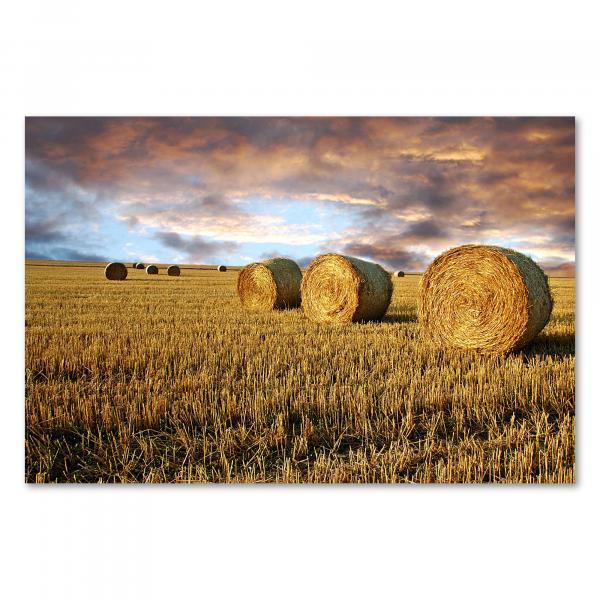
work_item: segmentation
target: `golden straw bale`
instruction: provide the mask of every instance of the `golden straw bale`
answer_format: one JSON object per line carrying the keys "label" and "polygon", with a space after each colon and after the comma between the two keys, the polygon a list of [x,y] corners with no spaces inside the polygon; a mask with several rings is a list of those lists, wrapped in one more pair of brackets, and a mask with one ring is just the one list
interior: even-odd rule
{"label": "golden straw bale", "polygon": [[105,268],[105,275],[107,279],[112,280],[125,280],[128,272],[126,266],[122,263],[117,262],[113,262],[108,264]]}
{"label": "golden straw bale", "polygon": [[243,306],[252,309],[268,310],[294,308],[300,306],[300,287],[302,279],[302,274],[297,264],[290,259],[278,257],[259,263],[252,263],[246,266],[238,275],[237,288],[238,294]]}
{"label": "golden straw bale", "polygon": [[314,259],[304,275],[302,283],[302,303],[305,315],[312,321],[340,323],[358,322],[381,319],[389,306],[393,289],[389,273],[377,264],[352,257],[335,254],[325,254]]}
{"label": "golden straw bale", "polygon": [[481,352],[503,354],[525,346],[542,330],[549,320],[553,305],[553,300],[544,272],[532,259],[518,252],[500,247],[479,245],[466,245],[449,250],[437,257],[428,267],[421,280],[419,295],[419,318],[424,337],[438,346],[461,349],[477,350]]}
{"label": "golden straw bale", "polygon": [[404,277],[405,275],[406,274],[402,271],[395,271],[394,274],[395,277]]}
{"label": "golden straw bale", "polygon": [[167,270],[167,275],[172,276],[179,276],[180,274],[180,270],[179,266],[175,265],[170,265]]}
{"label": "golden straw bale", "polygon": [[145,269],[145,265],[142,263],[136,263],[136,268],[139,269]]}
{"label": "golden straw bale", "polygon": [[148,265],[146,268],[146,273],[151,275],[158,274],[159,272],[159,270],[157,266],[155,265]]}
{"label": "golden straw bale", "polygon": [[227,267],[224,265],[219,265],[217,268],[218,271],[221,272],[225,272],[227,271]]}
{"label": "golden straw bale", "polygon": [[137,262],[133,262],[132,264],[132,268],[135,269],[136,269],[138,264]]}

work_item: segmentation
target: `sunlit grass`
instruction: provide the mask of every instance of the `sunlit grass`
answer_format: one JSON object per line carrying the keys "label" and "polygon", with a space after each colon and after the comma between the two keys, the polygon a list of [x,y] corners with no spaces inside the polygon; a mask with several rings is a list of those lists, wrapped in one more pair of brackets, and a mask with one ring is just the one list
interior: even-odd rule
{"label": "sunlit grass", "polygon": [[107,281],[100,267],[26,266],[26,481],[88,482],[574,482],[575,398],[575,288],[573,279],[551,279],[556,304],[551,322],[530,348],[503,358],[433,351],[420,341],[416,316],[417,275],[394,280],[393,301],[383,323],[340,326],[315,325],[304,318],[301,309],[260,314],[243,311],[234,292],[237,274],[183,269],[181,277],[150,276],[130,268],[126,282]]}

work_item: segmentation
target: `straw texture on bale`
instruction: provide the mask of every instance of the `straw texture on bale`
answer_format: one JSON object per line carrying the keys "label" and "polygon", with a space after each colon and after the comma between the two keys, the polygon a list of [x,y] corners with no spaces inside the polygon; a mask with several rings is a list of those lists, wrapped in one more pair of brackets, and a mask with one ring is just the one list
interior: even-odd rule
{"label": "straw texture on bale", "polygon": [[419,294],[419,318],[424,337],[440,347],[475,350],[482,352],[503,354],[520,348],[530,343],[548,322],[554,304],[545,274],[535,262],[519,252],[494,246],[466,245],[449,250],[436,258],[429,266],[422,277]]}
{"label": "straw texture on bale", "polygon": [[172,276],[179,276],[180,274],[180,270],[179,266],[175,265],[170,265],[167,270],[167,275]]}
{"label": "straw texture on bale", "polygon": [[402,271],[395,271],[394,274],[395,277],[404,277],[405,275],[406,274]]}
{"label": "straw texture on bale", "polygon": [[227,267],[224,265],[219,265],[217,268],[218,271],[221,272],[225,272],[227,271]]}
{"label": "straw texture on bale", "polygon": [[155,265],[148,265],[146,268],[146,273],[149,274],[158,274],[159,271],[157,266]]}
{"label": "straw texture on bale", "polygon": [[309,266],[302,280],[302,303],[305,315],[313,321],[320,322],[343,323],[377,320],[383,317],[389,306],[393,289],[390,276],[380,265],[352,257],[335,254],[327,254],[317,257]]}
{"label": "straw texture on bale", "polygon": [[144,269],[145,267],[146,266],[142,263],[137,263],[136,266],[137,269]]}
{"label": "straw texture on bale", "polygon": [[302,278],[302,274],[297,264],[290,259],[278,257],[259,263],[252,263],[246,266],[239,274],[237,284],[237,292],[243,306],[252,309],[267,310],[293,308],[298,307],[301,301],[300,294],[300,289]]}
{"label": "straw texture on bale", "polygon": [[105,268],[105,275],[107,279],[112,280],[125,280],[128,272],[126,266],[122,263],[117,262],[113,262],[108,264]]}

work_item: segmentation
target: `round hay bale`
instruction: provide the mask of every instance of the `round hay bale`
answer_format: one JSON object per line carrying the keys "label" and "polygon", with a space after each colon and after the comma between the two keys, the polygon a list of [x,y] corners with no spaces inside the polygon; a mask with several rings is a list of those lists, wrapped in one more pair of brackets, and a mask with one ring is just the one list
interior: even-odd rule
{"label": "round hay bale", "polygon": [[302,274],[297,264],[290,259],[277,257],[258,263],[252,263],[248,265],[239,273],[237,283],[237,292],[243,306],[250,309],[267,310],[294,308],[299,306],[301,301],[300,294],[300,287],[302,279]]}
{"label": "round hay bale", "polygon": [[172,276],[180,276],[180,270],[179,266],[175,265],[170,265],[167,270],[167,275]]}
{"label": "round hay bale", "polygon": [[135,269],[136,269],[138,264],[137,262],[133,262],[132,264],[132,268]]}
{"label": "round hay bale", "polygon": [[148,265],[146,268],[146,273],[150,275],[158,274],[159,272],[159,270],[157,266],[155,265]]}
{"label": "round hay bale", "polygon": [[112,280],[125,280],[128,272],[126,266],[122,263],[117,262],[113,262],[108,264],[105,268],[105,275],[107,279]]}
{"label": "round hay bale", "polygon": [[145,265],[142,263],[136,263],[136,268],[139,269],[145,269]]}
{"label": "round hay bale", "polygon": [[227,267],[224,265],[219,265],[217,268],[218,271],[221,272],[225,272],[227,271]]}
{"label": "round hay bale", "polygon": [[424,337],[439,346],[451,348],[474,350],[482,352],[503,354],[525,346],[543,329],[550,317],[553,305],[553,300],[544,273],[533,260],[518,252],[500,247],[477,245],[467,245],[452,249],[438,256],[429,266],[422,277],[419,292],[419,318]]}
{"label": "round hay bale", "polygon": [[404,277],[405,275],[406,274],[402,271],[395,271],[394,274],[395,277]]}
{"label": "round hay bale", "polygon": [[302,283],[302,303],[305,315],[312,321],[320,322],[343,323],[358,322],[381,319],[389,306],[393,289],[389,273],[377,264],[352,257],[335,254],[325,254],[314,259],[304,275]]}

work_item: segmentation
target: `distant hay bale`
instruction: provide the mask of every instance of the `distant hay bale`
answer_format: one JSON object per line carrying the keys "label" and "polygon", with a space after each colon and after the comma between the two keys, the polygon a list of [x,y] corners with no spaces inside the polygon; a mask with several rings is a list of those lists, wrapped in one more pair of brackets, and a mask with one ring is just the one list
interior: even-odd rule
{"label": "distant hay bale", "polygon": [[503,354],[525,346],[542,330],[549,320],[553,305],[553,301],[545,274],[534,261],[519,252],[495,246],[467,245],[451,249],[437,257],[428,267],[421,280],[419,295],[419,318],[424,337],[440,347],[474,350],[482,352]]}
{"label": "distant hay bale", "polygon": [[105,275],[107,279],[112,280],[125,280],[128,272],[126,266],[122,263],[117,262],[113,262],[108,264],[105,268]]}
{"label": "distant hay bale", "polygon": [[167,270],[167,275],[172,276],[179,276],[180,274],[180,270],[179,266],[175,265],[170,265]]}
{"label": "distant hay bale", "polygon": [[148,265],[146,268],[146,273],[150,275],[158,274],[159,272],[159,270],[157,266],[155,265]]}
{"label": "distant hay bale", "polygon": [[297,264],[290,259],[277,257],[258,263],[252,263],[248,265],[239,273],[237,283],[237,292],[243,306],[252,309],[267,310],[293,308],[300,306],[300,289],[302,278],[302,274]]}
{"label": "distant hay bale", "polygon": [[377,264],[352,257],[335,254],[327,254],[317,257],[309,266],[302,280],[302,305],[306,316],[313,321],[320,322],[343,323],[358,322],[381,319],[389,306],[393,289],[389,273]]}
{"label": "distant hay bale", "polygon": [[218,271],[221,272],[225,272],[227,271],[227,267],[224,265],[219,265],[217,268]]}
{"label": "distant hay bale", "polygon": [[394,277],[404,277],[405,275],[404,271],[395,271],[394,273]]}
{"label": "distant hay bale", "polygon": [[136,268],[139,269],[145,269],[145,265],[142,263],[136,263]]}
{"label": "distant hay bale", "polygon": [[138,264],[137,262],[133,262],[132,264],[132,268],[135,269],[136,269]]}

